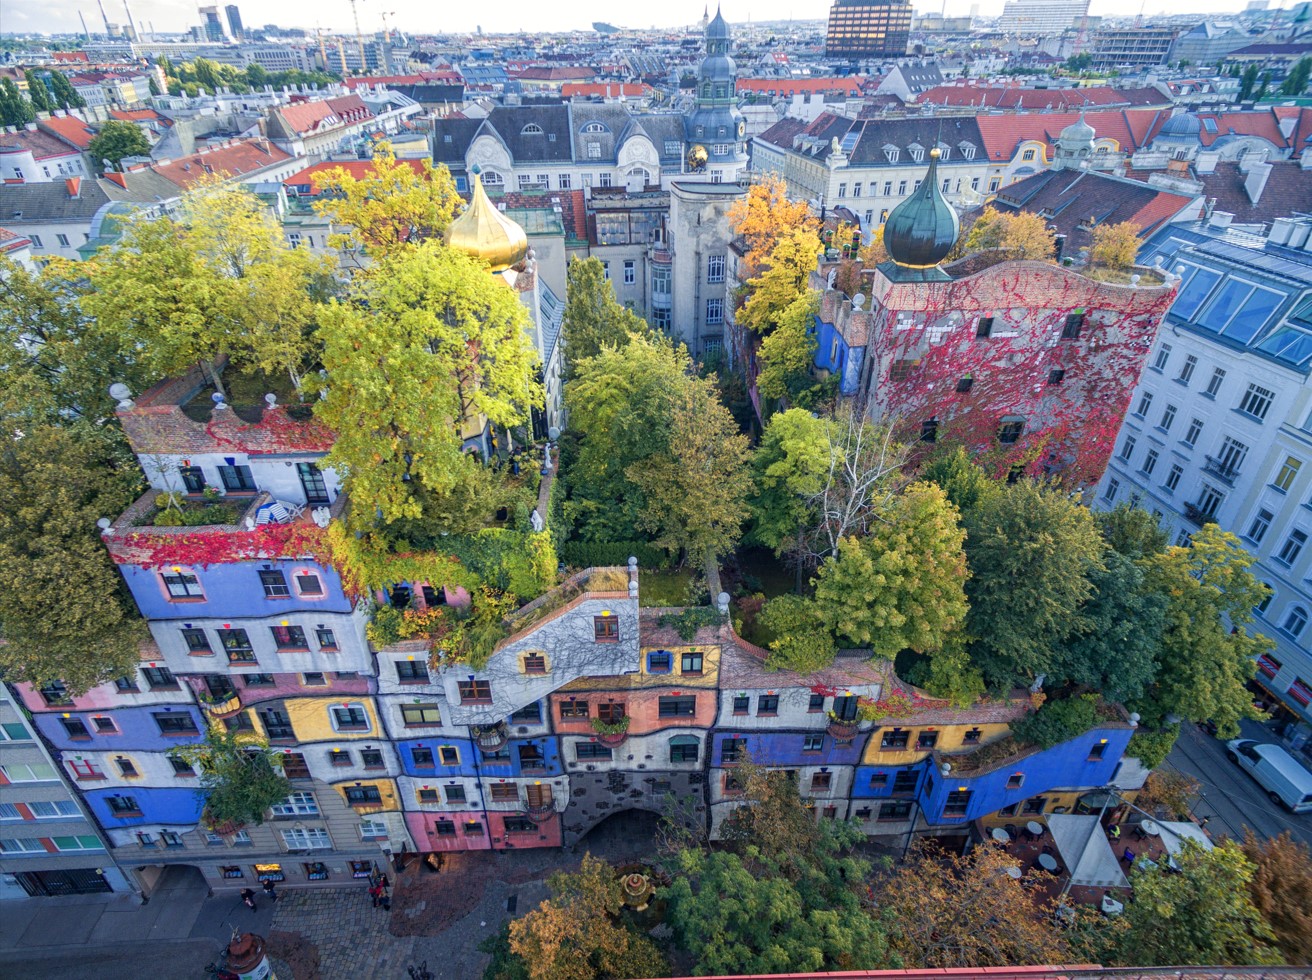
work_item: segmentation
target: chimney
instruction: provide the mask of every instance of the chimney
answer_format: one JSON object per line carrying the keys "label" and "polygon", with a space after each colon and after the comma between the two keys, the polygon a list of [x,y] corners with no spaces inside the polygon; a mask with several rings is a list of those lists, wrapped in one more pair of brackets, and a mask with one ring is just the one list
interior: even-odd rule
{"label": "chimney", "polygon": [[80,187],[82,178],[76,176],[66,178],[65,184],[68,194],[71,199],[76,199],[80,198]]}
{"label": "chimney", "polygon": [[1244,186],[1252,204],[1257,205],[1259,202],[1272,169],[1272,165],[1264,161],[1259,163],[1254,163],[1250,168]]}

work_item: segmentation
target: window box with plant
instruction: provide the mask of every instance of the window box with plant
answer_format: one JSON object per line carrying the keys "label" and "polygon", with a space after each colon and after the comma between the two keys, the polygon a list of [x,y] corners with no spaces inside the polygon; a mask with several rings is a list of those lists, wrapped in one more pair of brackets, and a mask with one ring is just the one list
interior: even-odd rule
{"label": "window box with plant", "polygon": [[605,720],[600,717],[592,719],[591,726],[598,737],[598,741],[605,745],[614,746],[621,744],[626,739],[631,720],[629,716],[625,715],[613,720]]}
{"label": "window box with plant", "polygon": [[832,711],[827,712],[829,720],[827,728],[827,732],[834,740],[836,744],[843,745],[851,743],[855,738],[859,730],[859,718],[847,719],[841,718]]}
{"label": "window box with plant", "polygon": [[238,692],[234,690],[223,693],[215,693],[208,690],[202,690],[198,695],[198,700],[206,714],[210,717],[216,719],[222,719],[232,716],[242,709],[242,704]]}

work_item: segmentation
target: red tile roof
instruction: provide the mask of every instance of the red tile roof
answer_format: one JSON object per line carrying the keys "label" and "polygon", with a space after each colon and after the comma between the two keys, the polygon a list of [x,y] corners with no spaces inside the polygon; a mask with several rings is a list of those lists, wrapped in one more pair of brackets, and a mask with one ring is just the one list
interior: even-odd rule
{"label": "red tile roof", "polygon": [[91,129],[85,120],[74,116],[66,116],[60,117],[52,116],[37,122],[40,128],[75,146],[79,149],[86,150],[95,136],[95,131]]}
{"label": "red tile roof", "polygon": [[291,159],[291,156],[267,140],[243,140],[230,145],[217,147],[164,163],[152,164],[149,169],[183,189],[190,187],[209,173],[239,176]]}
{"label": "red tile roof", "polygon": [[[1254,136],[1266,139],[1278,147],[1289,145],[1280,130],[1278,117],[1266,108],[1257,111],[1213,112],[1199,112],[1195,114],[1202,120],[1213,120],[1217,132],[1210,132],[1206,124],[1198,133],[1203,146],[1209,146],[1226,135]],[[1170,117],[1170,113],[1160,113],[1148,136],[1150,141]]]}
{"label": "red tile roof", "polygon": [[165,127],[173,127],[173,121],[152,109],[142,109],[128,110],[110,109],[110,116],[116,120],[124,121],[157,123]]}
{"label": "red tile roof", "polygon": [[[358,181],[374,173],[374,165],[372,161],[356,161],[327,161],[318,163],[304,169],[284,179],[283,184],[290,189],[295,188],[301,196],[313,196],[320,192],[314,188],[313,175],[340,168],[345,170]],[[410,166],[417,174],[423,171],[423,160],[401,160],[400,163]]]}
{"label": "red tile roof", "polygon": [[[1074,89],[1030,89],[1008,86],[939,85],[917,96],[917,102],[946,106],[972,106],[1037,110],[1119,105],[1131,104],[1134,100],[1128,95],[1110,87],[1102,86]],[[1159,101],[1164,103],[1170,101],[1159,93]]]}
{"label": "red tile roof", "polygon": [[79,151],[54,135],[38,130],[22,129],[14,133],[0,133],[0,150],[9,149],[17,149],[30,151],[36,160],[52,159],[57,157],[76,156]]}
{"label": "red tile roof", "polygon": [[30,239],[12,232],[7,229],[0,227],[0,251],[5,253],[15,251],[23,247],[31,244]]}
{"label": "red tile roof", "polygon": [[568,82],[562,85],[562,95],[566,97],[645,97],[651,94],[652,88],[644,84],[612,82],[594,83]]}
{"label": "red tile roof", "polygon": [[299,101],[280,107],[277,111],[293,131],[302,136],[343,126],[347,124],[373,118],[372,112],[359,96],[351,95],[332,99]]}
{"label": "red tile roof", "polygon": [[738,79],[737,84],[737,91],[741,93],[749,91],[765,94],[770,93],[787,96],[810,93],[840,93],[850,96],[860,95],[865,78],[861,76],[842,76],[840,77],[794,78],[760,78]]}
{"label": "red tile roof", "polygon": [[80,51],[72,51],[68,52],[54,52],[52,56],[54,61],[58,63],[72,63],[76,62],[85,63],[89,63],[89,57],[86,52]]}
{"label": "red tile roof", "polygon": [[[1039,140],[1052,147],[1062,129],[1079,119],[1080,112],[1055,112],[1051,113],[1022,113],[1003,115],[981,115],[976,118],[990,161],[1010,160],[1024,140]],[[1087,111],[1084,119],[1095,130],[1095,138],[1109,138],[1115,140],[1123,152],[1132,152],[1143,144],[1143,138],[1136,134],[1148,131],[1159,116],[1165,118],[1165,114],[1149,110]]]}
{"label": "red tile roof", "polygon": [[509,73],[510,77],[522,80],[539,81],[561,81],[592,80],[596,74],[594,69],[586,67],[574,67],[552,66],[550,67],[529,67]]}

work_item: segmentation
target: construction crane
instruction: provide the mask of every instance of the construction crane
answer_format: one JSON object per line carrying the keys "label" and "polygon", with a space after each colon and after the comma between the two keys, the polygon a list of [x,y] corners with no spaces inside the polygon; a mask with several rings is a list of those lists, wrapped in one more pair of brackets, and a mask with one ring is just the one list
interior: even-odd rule
{"label": "construction crane", "polygon": [[391,42],[391,35],[390,28],[388,24],[388,17],[396,17],[396,12],[382,12],[381,15],[382,21],[384,25],[384,39],[389,46]]}
{"label": "construction crane", "polygon": [[360,60],[360,70],[361,74],[368,74],[367,65],[363,37],[358,16],[358,4],[362,0],[350,0],[353,13],[355,28]]}

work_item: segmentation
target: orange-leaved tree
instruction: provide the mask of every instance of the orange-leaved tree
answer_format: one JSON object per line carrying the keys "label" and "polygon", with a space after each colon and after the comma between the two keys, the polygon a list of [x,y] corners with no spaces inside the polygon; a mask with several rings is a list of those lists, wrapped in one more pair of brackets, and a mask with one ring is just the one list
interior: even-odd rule
{"label": "orange-leaved tree", "polygon": [[802,228],[818,234],[819,223],[813,215],[807,202],[789,200],[786,193],[786,184],[782,177],[771,174],[751,186],[745,197],[734,204],[728,212],[729,223],[735,234],[745,239],[748,250],[739,263],[740,278],[744,281],[756,277],[767,263],[777,241],[795,229]]}

